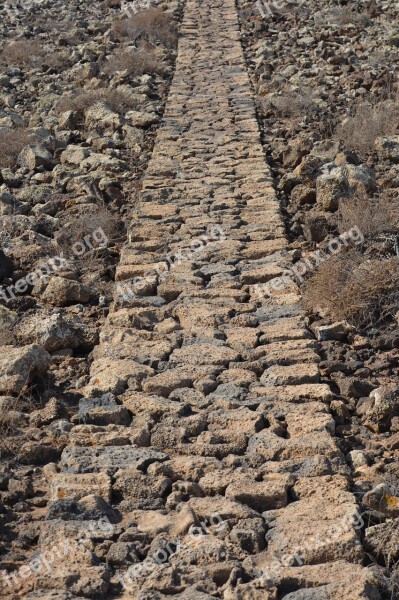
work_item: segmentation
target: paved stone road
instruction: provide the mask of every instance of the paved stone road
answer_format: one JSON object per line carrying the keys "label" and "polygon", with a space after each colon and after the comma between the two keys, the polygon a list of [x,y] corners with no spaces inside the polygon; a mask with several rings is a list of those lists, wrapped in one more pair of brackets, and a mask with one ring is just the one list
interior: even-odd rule
{"label": "paved stone road", "polygon": [[[178,60],[163,123],[145,179],[137,214],[132,215],[129,244],[125,246],[117,273],[118,286],[114,304],[96,350],[86,397],[97,397],[82,403],[78,419],[86,421],[70,432],[71,445],[63,451],[61,472],[52,481],[53,501],[41,537],[41,551],[50,551],[66,540],[73,546],[66,559],[54,559],[52,573],[38,576],[38,588],[55,589],[69,588],[77,597],[107,598],[117,579],[122,580],[120,597],[150,600],[173,596],[192,600],[208,598],[314,600],[379,598],[363,568],[355,499],[348,487],[348,468],[334,438],[334,423],[328,408],[330,389],[319,381],[317,348],[308,330],[295,283],[259,296],[258,287],[280,276],[290,263],[281,215],[262,150],[251,89],[241,47],[234,0],[187,0],[181,31]],[[80,501],[86,512],[75,520],[63,520],[62,510],[68,499],[77,501],[91,493],[97,496]],[[104,499],[120,512],[123,522],[113,525],[98,521],[99,514],[116,521],[103,504]]]}

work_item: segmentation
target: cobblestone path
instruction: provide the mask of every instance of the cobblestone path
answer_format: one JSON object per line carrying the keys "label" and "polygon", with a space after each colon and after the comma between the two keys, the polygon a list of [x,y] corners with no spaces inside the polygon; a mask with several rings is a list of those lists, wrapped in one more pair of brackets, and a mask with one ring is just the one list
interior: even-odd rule
{"label": "cobblestone path", "polygon": [[[234,0],[187,0],[181,30],[176,70],[163,121],[145,179],[137,212],[131,215],[130,236],[118,266],[115,300],[94,355],[90,382],[78,416],[84,423],[70,431],[70,445],[63,451],[61,471],[52,478],[52,500],[41,536],[41,552],[51,551],[67,540],[68,555],[55,560],[51,573],[38,574],[38,589],[69,590],[72,596],[42,593],[41,598],[83,598],[87,581],[99,583],[95,599],[117,597],[151,600],[173,597],[190,600],[221,598],[228,600],[311,600],[380,598],[363,566],[356,500],[349,487],[349,470],[334,437],[334,421],[329,411],[330,389],[319,381],[317,345],[308,329],[296,283],[277,280],[291,264],[281,213],[261,146],[253,96],[242,50]],[[63,520],[61,499],[83,505],[81,518]]]}

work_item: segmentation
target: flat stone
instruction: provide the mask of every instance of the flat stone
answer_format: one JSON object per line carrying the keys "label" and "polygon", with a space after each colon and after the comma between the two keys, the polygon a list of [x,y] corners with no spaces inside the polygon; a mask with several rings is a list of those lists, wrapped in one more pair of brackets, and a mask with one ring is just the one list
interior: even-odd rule
{"label": "flat stone", "polygon": [[48,370],[51,360],[50,354],[42,347],[36,344],[17,348],[10,346],[3,347],[2,355],[0,358],[0,392],[4,394],[20,393],[23,388],[33,380],[36,375],[44,375]]}
{"label": "flat stone", "polygon": [[262,323],[259,327],[262,334],[260,338],[260,343],[268,343],[280,341],[296,339],[311,338],[309,331],[304,326],[302,321],[297,318],[293,317],[291,318],[286,318],[278,320],[269,325]]}
{"label": "flat stone", "polygon": [[230,362],[234,362],[239,359],[239,355],[237,352],[226,346],[220,346],[209,344],[195,344],[191,345],[186,345],[179,349],[175,349],[170,356],[170,363],[182,363],[200,365],[214,364],[215,365],[226,365]]}
{"label": "flat stone", "polygon": [[260,379],[261,383],[266,386],[273,386],[296,385],[316,383],[319,381],[320,377],[317,364],[302,363],[286,366],[275,365],[270,367],[265,371]]}
{"label": "flat stone", "polygon": [[280,277],[284,272],[282,268],[274,264],[267,264],[260,267],[245,271],[243,271],[240,277],[243,284],[248,284],[265,283],[277,277]]}
{"label": "flat stone", "polygon": [[283,249],[287,246],[287,242],[285,238],[278,238],[273,240],[267,240],[251,242],[247,243],[245,250],[242,251],[242,256],[250,260],[262,258]]}
{"label": "flat stone", "polygon": [[261,387],[259,386],[251,388],[251,393],[266,399],[273,399],[288,402],[296,402],[300,403],[309,401],[318,400],[322,402],[329,402],[332,398],[332,393],[330,387],[326,384],[303,384],[299,385],[283,385],[275,387]]}
{"label": "flat stone", "polygon": [[239,477],[228,486],[225,492],[226,497],[247,505],[261,513],[267,510],[282,508],[287,505],[287,478],[283,478],[279,481],[254,481],[250,478],[243,477]]}
{"label": "flat stone", "polygon": [[130,425],[131,418],[125,407],[117,404],[115,398],[112,394],[105,394],[98,398],[82,398],[79,402],[79,411],[73,418],[73,422],[80,422],[88,424],[101,425],[115,424],[118,425]]}
{"label": "flat stone", "polygon": [[91,367],[90,380],[84,391],[88,395],[106,393],[108,392],[116,394],[121,393],[127,389],[137,389],[143,380],[153,374],[153,369],[147,366],[139,364],[129,359],[113,359],[110,357],[105,357],[94,361]]}
{"label": "flat stone", "polygon": [[64,472],[77,474],[84,473],[105,472],[112,473],[119,469],[128,467],[138,469],[146,469],[152,462],[163,461],[167,459],[167,455],[148,448],[135,448],[130,446],[114,447],[81,447],[67,446],[63,451],[61,458],[61,462]]}
{"label": "flat stone", "polygon": [[88,474],[79,474],[59,473],[54,476],[51,481],[50,496],[50,501],[55,501],[63,498],[67,499],[78,500],[90,494],[94,494],[102,497],[107,502],[111,502],[111,481],[109,476],[104,473]]}
{"label": "flat stone", "polygon": [[283,438],[268,430],[264,430],[251,436],[248,442],[248,452],[259,454],[269,461],[282,460],[303,459],[317,454],[325,456],[332,459],[340,455],[339,451],[331,436],[327,431],[315,433],[302,434],[289,439]]}

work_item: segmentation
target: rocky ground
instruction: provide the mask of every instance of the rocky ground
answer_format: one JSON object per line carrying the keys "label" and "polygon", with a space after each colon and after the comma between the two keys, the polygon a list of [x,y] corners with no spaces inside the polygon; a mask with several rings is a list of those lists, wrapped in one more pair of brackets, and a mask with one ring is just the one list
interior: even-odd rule
{"label": "rocky ground", "polygon": [[[155,134],[163,112],[176,55],[177,27],[181,14],[177,3],[167,3],[147,11],[145,16],[122,12],[120,2],[43,2],[38,0],[25,4],[6,3],[0,7],[0,276],[1,280],[0,343],[2,347],[0,418],[1,489],[6,493],[2,507],[2,565],[8,570],[25,559],[29,545],[18,539],[18,532],[31,510],[43,505],[42,493],[34,488],[43,476],[35,466],[59,459],[63,447],[57,426],[41,431],[40,426],[72,415],[82,394],[78,391],[88,378],[92,350],[96,345],[113,297],[115,273],[121,250],[127,239],[127,225],[136,206],[140,180],[151,155]],[[33,495],[20,490],[10,494],[13,479],[29,490],[34,486]],[[50,411],[45,421],[38,415],[43,407]]]}
{"label": "rocky ground", "polygon": [[124,13],[116,0],[87,3],[31,0],[28,11],[6,5],[0,9],[0,276],[2,284],[0,382],[0,597],[66,600],[89,598],[272,600],[377,600],[399,597],[397,526],[399,521],[398,262],[398,178],[399,148],[396,73],[398,60],[397,5],[393,2],[341,5],[333,2],[261,5],[227,0],[187,0],[184,7],[169,2],[134,15]]}
{"label": "rocky ground", "polygon": [[[397,397],[399,344],[397,279],[398,275],[398,185],[399,141],[398,86],[399,40],[397,31],[398,7],[396,2],[301,2],[296,4],[239,2],[242,37],[252,81],[257,95],[258,115],[262,128],[264,145],[284,213],[291,249],[295,251],[296,275],[310,313],[310,328],[319,342],[321,381],[329,384],[335,395],[331,406],[342,451],[346,454],[352,470],[353,486],[365,519],[363,538],[368,563],[379,572],[387,598],[398,598],[397,552],[384,547],[389,537],[396,540],[399,487],[398,452],[398,402]],[[358,228],[350,244],[335,244],[338,237],[354,227]]]}

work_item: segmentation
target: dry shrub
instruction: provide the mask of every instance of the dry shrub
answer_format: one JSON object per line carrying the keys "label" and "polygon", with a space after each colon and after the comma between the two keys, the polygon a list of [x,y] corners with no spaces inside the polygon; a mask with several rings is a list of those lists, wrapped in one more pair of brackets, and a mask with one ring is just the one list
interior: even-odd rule
{"label": "dry shrub", "polygon": [[13,331],[13,323],[2,319],[2,308],[4,311],[4,307],[0,306],[0,346],[14,345],[15,341],[15,337]]}
{"label": "dry shrub", "polygon": [[318,125],[318,129],[323,138],[330,138],[333,128],[331,115],[327,112],[321,109],[315,101],[311,89],[307,87],[301,87],[294,90],[284,84],[279,92],[268,97],[260,98],[259,103],[259,111],[261,116],[265,118],[273,118],[277,117],[289,120],[294,126],[295,123],[317,121]]}
{"label": "dry shrub", "polygon": [[[93,209],[88,213],[78,217],[73,223],[65,227],[62,231],[58,233],[56,242],[59,250],[63,252],[66,257],[70,257],[72,253],[71,248],[75,242],[83,240],[87,235],[95,248],[92,253],[96,254],[96,246],[93,242],[92,235],[94,231],[101,229],[108,240],[114,239],[118,234],[118,227],[117,220],[112,213],[108,210],[104,204],[97,206],[93,205]],[[87,261],[87,255],[91,254],[89,252],[83,256],[83,260]]]}
{"label": "dry shrub", "polygon": [[376,138],[382,136],[390,135],[394,134],[396,129],[399,115],[399,108],[397,100],[393,99],[387,99],[375,104],[371,104],[364,102],[358,102],[355,106],[352,117],[350,116],[336,128],[335,136],[347,149],[351,149],[366,154],[373,151]]}
{"label": "dry shrub", "polygon": [[78,218],[74,224],[74,229],[75,235],[80,239],[100,228],[102,229],[108,239],[113,239],[117,234],[117,220],[111,212],[107,209],[105,205],[101,205],[94,208],[93,211]]}
{"label": "dry shrub", "polygon": [[41,62],[44,55],[43,47],[35,40],[23,39],[11,42],[4,47],[0,54],[0,64],[5,65],[33,66]]}
{"label": "dry shrub", "polygon": [[[0,434],[6,435],[10,435],[15,432],[16,427],[18,423],[18,419],[17,416],[20,411],[20,407],[18,404],[18,398],[12,398],[10,397],[9,401],[5,401],[0,403]],[[1,450],[1,444],[0,447]]]}
{"label": "dry shrub", "polygon": [[66,51],[59,51],[55,52],[48,53],[43,57],[42,62],[42,67],[46,69],[52,69],[58,72],[68,69],[71,65],[70,52]]}
{"label": "dry shrub", "polygon": [[399,596],[399,560],[391,568],[387,570],[387,575],[384,579],[385,587],[389,595],[390,600],[396,600]]}
{"label": "dry shrub", "polygon": [[103,101],[108,105],[110,109],[118,113],[122,113],[138,108],[137,99],[133,98],[128,94],[122,91],[110,89],[99,89],[95,90],[76,90],[74,96],[63,96],[57,103],[54,110],[59,114],[68,111],[72,111],[84,114],[84,112],[98,102]]}
{"label": "dry shrub", "polygon": [[327,313],[337,320],[346,320],[359,327],[375,326],[386,321],[392,320],[399,309],[399,261],[396,257],[385,260],[366,260],[358,251],[351,250],[331,257],[319,266],[317,270],[304,285],[304,298],[306,306],[311,310],[315,312]]}
{"label": "dry shrub", "polygon": [[348,6],[342,6],[338,7],[334,7],[330,9],[322,10],[318,11],[315,15],[315,21],[317,25],[326,24],[333,25],[342,28],[352,25],[357,25],[361,27],[365,27],[375,15],[372,10],[368,10],[367,6],[363,12],[358,12],[355,8],[351,8]]}
{"label": "dry shrub", "polygon": [[177,40],[177,29],[176,24],[171,14],[158,8],[148,8],[150,9],[138,13],[128,18],[119,19],[114,21],[112,25],[112,34],[119,40],[128,40],[134,43],[141,41],[145,41],[152,45],[160,44],[167,48],[171,48],[175,47]]}
{"label": "dry shrub", "polygon": [[103,69],[104,73],[111,75],[117,71],[127,71],[131,76],[136,77],[146,74],[163,74],[165,70],[162,64],[157,58],[152,48],[149,47],[142,46],[136,50],[114,53],[107,61],[104,65]]}
{"label": "dry shrub", "polygon": [[302,88],[297,90],[283,90],[281,94],[261,100],[261,109],[264,114],[271,110],[282,117],[287,117],[302,118],[306,115],[309,115],[317,111],[317,106],[312,97],[311,91],[307,88]]}
{"label": "dry shrub", "polygon": [[33,411],[43,407],[41,401],[36,397],[33,389],[26,386],[17,397],[8,396],[0,402],[0,459],[15,457],[19,452],[21,444],[21,438],[19,437],[23,428],[27,423],[27,416]]}
{"label": "dry shrub", "polygon": [[398,232],[394,225],[392,212],[385,197],[370,198],[365,191],[359,191],[348,198],[340,200],[338,218],[339,218],[338,225],[340,233],[347,231],[356,225],[360,230],[365,238],[371,239],[383,233]]}
{"label": "dry shrub", "polygon": [[0,332],[0,346],[4,346],[11,345],[15,342],[15,340],[12,329],[10,326],[4,326],[4,328],[2,324],[2,329]]}
{"label": "dry shrub", "polygon": [[15,65],[28,68],[40,67],[46,69],[55,69],[59,71],[63,70],[69,67],[71,63],[68,52],[45,52],[44,48],[35,40],[22,39],[9,43],[0,53],[0,65]]}
{"label": "dry shrub", "polygon": [[0,167],[5,168],[13,167],[16,163],[18,155],[25,146],[33,141],[33,137],[27,128],[17,128],[15,129],[6,129],[0,130]]}

